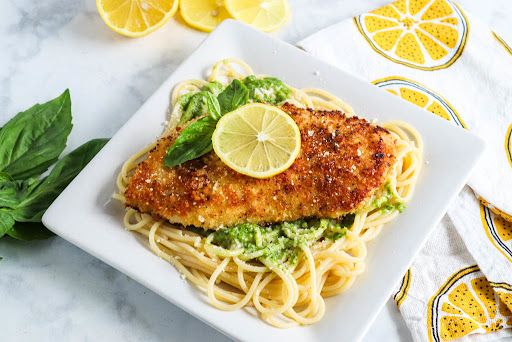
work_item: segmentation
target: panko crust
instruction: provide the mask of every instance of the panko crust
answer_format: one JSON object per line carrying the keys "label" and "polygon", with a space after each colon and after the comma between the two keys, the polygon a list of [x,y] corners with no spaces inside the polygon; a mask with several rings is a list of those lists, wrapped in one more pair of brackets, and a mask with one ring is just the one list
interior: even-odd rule
{"label": "panko crust", "polygon": [[186,226],[192,225],[206,229],[217,229],[244,223],[264,224],[295,220],[308,217],[338,218],[362,208],[377,189],[382,187],[396,159],[396,141],[387,130],[355,116],[349,117],[339,111],[315,111],[311,109],[304,109],[285,103],[280,108],[291,116],[298,125],[301,135],[301,151],[291,167],[282,173],[266,179],[253,178],[236,172],[223,163],[213,151],[195,159],[174,167],[164,167],[164,160],[167,150],[174,142],[183,128],[179,126],[167,136],[159,140],[156,146],[138,166],[131,178],[125,193],[126,205],[153,216]]}

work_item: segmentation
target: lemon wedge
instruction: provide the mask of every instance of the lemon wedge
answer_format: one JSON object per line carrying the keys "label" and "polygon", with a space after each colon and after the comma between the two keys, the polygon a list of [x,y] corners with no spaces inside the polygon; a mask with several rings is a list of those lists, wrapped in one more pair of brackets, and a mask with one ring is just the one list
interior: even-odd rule
{"label": "lemon wedge", "polygon": [[244,105],[233,112],[227,114],[220,119],[213,134],[212,140],[214,150],[221,160],[231,168],[243,174],[257,178],[268,178],[284,171],[292,165],[299,153],[301,144],[300,131],[293,119],[283,111],[275,107],[258,103]]}
{"label": "lemon wedge", "polygon": [[175,14],[178,9],[178,0],[96,0],[96,5],[103,21],[113,30],[118,33],[131,37],[142,37],[152,32],[161,27]]}
{"label": "lemon wedge", "polygon": [[269,32],[277,29],[284,25],[288,19],[290,14],[288,2],[287,0],[225,0],[225,6],[230,15],[235,19],[253,26],[265,32]]}
{"label": "lemon wedge", "polygon": [[180,12],[185,22],[191,26],[202,31],[208,32],[212,31],[215,27],[230,16],[226,9],[223,5],[223,1],[219,0],[181,0]]}

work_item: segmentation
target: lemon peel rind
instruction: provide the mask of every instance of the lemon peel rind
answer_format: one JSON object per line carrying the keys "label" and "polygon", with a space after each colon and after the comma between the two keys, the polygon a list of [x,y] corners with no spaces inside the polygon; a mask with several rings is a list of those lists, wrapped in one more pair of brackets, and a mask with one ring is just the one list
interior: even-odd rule
{"label": "lemon peel rind", "polygon": [[173,5],[170,11],[156,24],[143,31],[134,33],[134,32],[117,27],[118,26],[111,25],[108,19],[108,15],[103,9],[100,4],[101,0],[97,0],[96,3],[97,9],[101,17],[104,22],[109,28],[115,32],[131,38],[137,38],[145,36],[157,30],[166,24],[176,13],[178,9],[179,0],[173,0]]}
{"label": "lemon peel rind", "polygon": [[451,2],[456,13],[462,18],[463,32],[463,36],[458,48],[456,52],[445,64],[428,67],[423,66],[400,60],[393,57],[383,52],[367,35],[364,30],[362,26],[361,20],[364,15],[360,15],[353,18],[354,23],[358,30],[368,43],[372,49],[380,55],[398,64],[399,64],[416,69],[427,71],[432,71],[447,68],[457,61],[462,54],[467,44],[470,29],[470,25],[468,20],[464,13],[456,3]]}

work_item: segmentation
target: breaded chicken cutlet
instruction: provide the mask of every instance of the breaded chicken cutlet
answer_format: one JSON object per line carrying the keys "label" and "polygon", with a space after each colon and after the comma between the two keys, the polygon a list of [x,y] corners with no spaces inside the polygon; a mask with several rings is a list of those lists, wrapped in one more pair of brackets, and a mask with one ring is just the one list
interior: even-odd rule
{"label": "breaded chicken cutlet", "polygon": [[243,223],[267,224],[313,217],[324,218],[338,218],[362,208],[376,190],[382,187],[396,159],[396,141],[388,131],[355,116],[349,117],[338,111],[317,111],[299,108],[285,103],[280,108],[296,122],[301,134],[301,152],[289,169],[268,179],[257,179],[236,172],[223,163],[213,151],[195,159],[174,167],[164,167],[164,159],[167,151],[183,129],[179,127],[166,137],[160,139],[155,147],[148,154],[146,159],[140,163],[131,178],[125,193],[126,205],[138,210],[183,226],[193,226],[214,230]]}

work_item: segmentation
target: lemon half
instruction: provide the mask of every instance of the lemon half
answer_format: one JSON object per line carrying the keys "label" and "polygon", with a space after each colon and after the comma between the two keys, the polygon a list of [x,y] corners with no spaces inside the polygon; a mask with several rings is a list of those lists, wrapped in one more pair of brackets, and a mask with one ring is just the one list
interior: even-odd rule
{"label": "lemon half", "polygon": [[290,116],[278,108],[264,104],[254,103],[243,106],[232,112],[227,114],[220,119],[214,132],[212,139],[214,151],[225,164],[240,173],[257,178],[268,178],[284,171],[290,167],[300,152],[301,141],[299,128]]}
{"label": "lemon half", "polygon": [[100,14],[105,23],[114,31],[121,34],[132,37],[139,37],[144,36],[154,31],[164,25],[177,11],[179,0],[97,0],[97,7]]}
{"label": "lemon half", "polygon": [[230,18],[230,16],[223,4],[223,1],[219,0],[181,0],[180,9],[180,13],[187,24],[195,28],[205,32],[210,32],[225,19]]}
{"label": "lemon half", "polygon": [[225,5],[229,13],[233,18],[245,23],[249,24],[265,32],[269,32],[277,29],[284,25],[288,19],[290,14],[288,2],[287,0],[225,0]]}

